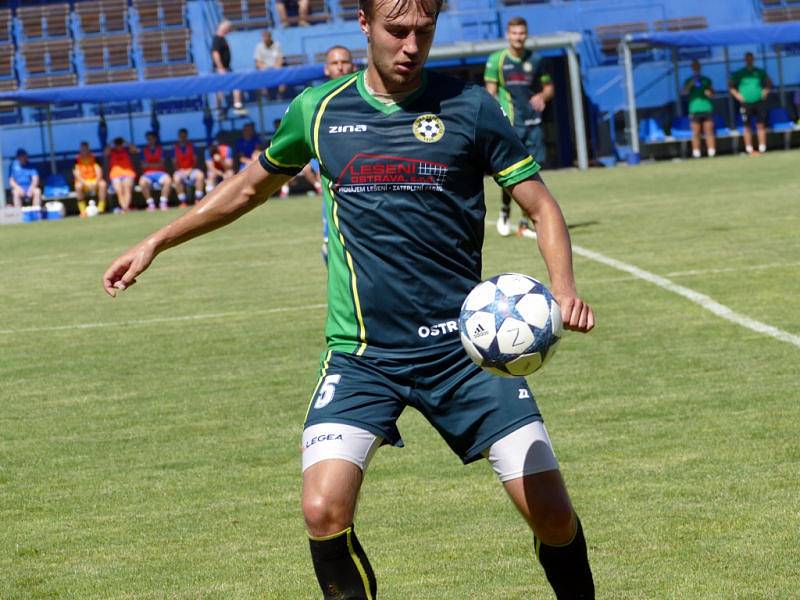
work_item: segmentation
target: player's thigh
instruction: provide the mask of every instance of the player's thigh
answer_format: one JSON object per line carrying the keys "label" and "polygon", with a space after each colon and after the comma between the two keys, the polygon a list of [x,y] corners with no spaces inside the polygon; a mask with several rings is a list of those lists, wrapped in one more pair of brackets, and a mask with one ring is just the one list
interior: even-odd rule
{"label": "player's thigh", "polygon": [[359,491],[363,478],[363,471],[352,462],[341,459],[329,459],[312,465],[303,472],[302,509],[305,521],[310,534],[316,537],[334,534],[347,528],[353,523]]}
{"label": "player's thigh", "polygon": [[494,443],[522,426],[542,419],[532,393],[523,377],[504,378],[489,374],[471,361],[459,344],[450,352],[427,364],[425,368],[438,373],[422,381],[421,390],[415,395],[418,399],[415,405],[436,429],[456,454],[466,463],[481,459],[485,451]]}
{"label": "player's thigh", "polygon": [[553,545],[566,543],[573,536],[575,525],[575,516],[565,484],[559,470],[549,470],[504,482],[504,487],[518,510],[536,535],[542,542]]}

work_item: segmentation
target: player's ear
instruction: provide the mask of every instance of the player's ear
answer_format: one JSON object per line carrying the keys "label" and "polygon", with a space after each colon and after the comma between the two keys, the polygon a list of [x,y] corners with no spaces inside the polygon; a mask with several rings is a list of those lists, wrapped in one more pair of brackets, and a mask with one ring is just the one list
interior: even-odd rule
{"label": "player's ear", "polygon": [[369,40],[370,32],[369,22],[363,10],[359,8],[358,15],[358,19],[360,28]]}

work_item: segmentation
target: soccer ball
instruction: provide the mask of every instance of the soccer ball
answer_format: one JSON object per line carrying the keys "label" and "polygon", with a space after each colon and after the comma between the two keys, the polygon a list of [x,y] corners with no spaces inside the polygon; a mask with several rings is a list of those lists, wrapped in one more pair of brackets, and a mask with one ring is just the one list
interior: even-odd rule
{"label": "soccer ball", "polygon": [[467,353],[475,363],[491,373],[507,377],[528,375],[541,368],[554,353],[563,331],[560,308],[549,290],[539,281],[525,275],[513,273],[505,273],[482,282],[469,293],[462,305],[458,324],[461,340]]}

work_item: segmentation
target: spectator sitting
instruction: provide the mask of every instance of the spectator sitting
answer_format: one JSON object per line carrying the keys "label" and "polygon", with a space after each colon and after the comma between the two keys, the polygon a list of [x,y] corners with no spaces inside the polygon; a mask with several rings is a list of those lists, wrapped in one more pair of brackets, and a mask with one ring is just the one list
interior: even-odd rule
{"label": "spectator sitting", "polygon": [[234,175],[233,164],[233,153],[230,147],[222,143],[217,140],[207,147],[206,154],[207,179],[206,186],[206,192],[210,192],[216,186],[217,182],[230,178]]}
{"label": "spectator sitting", "polygon": [[107,184],[103,177],[102,170],[90,149],[88,142],[82,140],[73,171],[75,191],[81,218],[88,216],[86,198],[87,194],[95,194],[98,202],[97,206],[99,214],[105,212],[107,196]]}
{"label": "spectator sitting", "polygon": [[[231,22],[227,20],[223,20],[218,26],[215,34],[212,39],[211,49],[212,61],[215,71],[220,74],[223,74],[232,72],[231,63],[231,54],[230,47],[225,37],[230,31],[232,26]],[[234,111],[238,114],[248,114],[242,103],[240,90],[236,89],[233,92],[233,103]],[[217,100],[218,110],[222,119],[225,115],[224,96],[222,92],[217,92]]]}
{"label": "spectator sitting", "polygon": [[187,190],[193,187],[195,201],[199,201],[203,196],[205,178],[203,172],[197,168],[197,158],[193,144],[188,139],[188,130],[182,127],[178,132],[178,141],[174,144],[173,153],[173,162],[175,169],[172,179],[175,187],[180,207],[184,209],[187,205]]}
{"label": "spectator sitting", "polygon": [[239,164],[239,171],[245,168],[253,161],[252,156],[255,150],[262,142],[260,138],[256,135],[254,126],[252,122],[248,122],[243,126],[242,133],[242,137],[236,142],[233,153],[237,156]]}
{"label": "spectator sitting", "polygon": [[298,26],[310,26],[308,19],[309,11],[309,0],[276,0],[275,4],[281,23],[284,27],[290,26],[289,19],[289,13],[298,15]]}
{"label": "spectator sitting", "polygon": [[167,172],[163,148],[159,143],[155,132],[149,130],[146,134],[147,144],[141,151],[142,155],[142,175],[139,180],[142,193],[147,203],[147,211],[156,211],[155,201],[152,197],[152,188],[160,189],[159,209],[167,211],[171,182],[171,178]]}
{"label": "spectator sitting", "polygon": [[128,212],[131,208],[134,181],[136,174],[131,156],[130,151],[139,152],[135,145],[126,146],[125,141],[122,137],[118,137],[113,140],[113,147],[107,147],[104,152],[109,170],[109,178],[117,196],[118,208],[114,211]]}
{"label": "spectator sitting", "polygon": [[[272,38],[272,32],[269,30],[262,30],[262,41],[258,42],[254,51],[254,59],[255,65],[258,70],[265,70],[282,68],[284,59],[280,43]],[[280,85],[278,88],[278,98],[282,98],[286,91],[286,85]]]}
{"label": "spectator sitting", "polygon": [[28,161],[28,154],[22,147],[16,151],[16,158],[12,161],[9,174],[9,182],[11,187],[13,199],[13,203],[16,208],[21,208],[24,202],[30,201],[33,206],[37,207],[41,206],[41,191],[39,188],[39,177],[38,172]]}

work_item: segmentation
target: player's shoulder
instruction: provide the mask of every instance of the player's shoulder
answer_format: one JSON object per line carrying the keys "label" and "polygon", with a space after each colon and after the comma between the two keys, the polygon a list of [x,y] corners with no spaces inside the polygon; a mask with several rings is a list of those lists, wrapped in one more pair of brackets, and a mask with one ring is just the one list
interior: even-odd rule
{"label": "player's shoulder", "polygon": [[493,52],[489,55],[487,59],[487,63],[498,63],[502,57],[507,51],[507,49],[501,49]]}
{"label": "player's shoulder", "polygon": [[296,103],[305,110],[310,109],[317,106],[328,96],[342,87],[350,84],[359,76],[357,72],[334,79],[330,80],[318,85],[305,88],[302,93],[293,100],[293,104]]}

